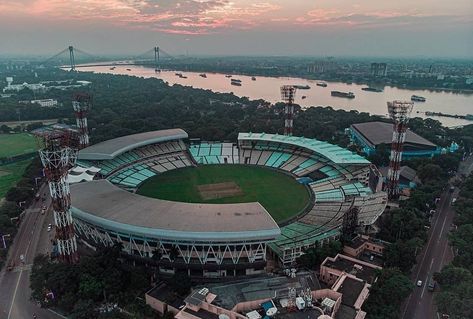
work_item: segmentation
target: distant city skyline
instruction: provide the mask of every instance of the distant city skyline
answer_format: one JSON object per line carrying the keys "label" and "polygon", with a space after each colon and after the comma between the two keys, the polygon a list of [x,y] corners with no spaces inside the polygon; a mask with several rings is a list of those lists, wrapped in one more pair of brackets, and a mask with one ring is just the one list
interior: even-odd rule
{"label": "distant city skyline", "polygon": [[0,0],[0,54],[52,54],[72,45],[94,54],[138,54],[158,45],[171,54],[210,55],[260,55],[373,56],[410,57],[414,56],[437,57],[473,57],[473,2],[469,0],[444,1],[422,0],[414,2],[406,0],[391,1],[361,0],[357,1],[339,0],[308,1],[304,0],[144,0]]}

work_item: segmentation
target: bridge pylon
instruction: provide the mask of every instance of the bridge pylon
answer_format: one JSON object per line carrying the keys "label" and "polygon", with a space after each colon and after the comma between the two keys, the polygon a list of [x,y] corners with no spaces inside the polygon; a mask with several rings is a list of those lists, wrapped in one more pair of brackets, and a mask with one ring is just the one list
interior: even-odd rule
{"label": "bridge pylon", "polygon": [[155,47],[154,48],[154,56],[155,68],[155,72],[160,72],[159,63],[159,47],[157,46]]}
{"label": "bridge pylon", "polygon": [[74,51],[74,49],[72,45],[68,47],[70,59],[70,72],[75,71],[76,66],[75,62]]}

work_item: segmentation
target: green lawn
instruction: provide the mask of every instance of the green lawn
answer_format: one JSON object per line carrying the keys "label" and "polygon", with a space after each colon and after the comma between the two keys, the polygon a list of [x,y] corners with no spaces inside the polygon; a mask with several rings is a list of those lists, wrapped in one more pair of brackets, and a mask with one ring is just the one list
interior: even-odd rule
{"label": "green lawn", "polygon": [[8,190],[17,183],[17,182],[22,176],[27,166],[30,164],[31,160],[26,160],[11,164],[0,166],[0,199],[4,197]]}
{"label": "green lawn", "polygon": [[8,157],[18,155],[35,152],[37,149],[36,141],[34,136],[30,134],[26,133],[20,133],[16,134],[0,134],[0,158],[4,157]]}
{"label": "green lawn", "polygon": [[[225,203],[260,202],[273,217],[278,222],[284,221],[298,213],[304,208],[309,199],[309,195],[304,186],[296,182],[294,178],[270,169],[254,166],[232,165],[204,165],[197,167],[191,167],[170,171],[147,180],[142,184],[137,193],[146,196],[168,200],[185,202],[204,203]],[[213,183],[234,182],[243,190],[243,195],[209,200],[202,200],[196,185],[215,184]]]}

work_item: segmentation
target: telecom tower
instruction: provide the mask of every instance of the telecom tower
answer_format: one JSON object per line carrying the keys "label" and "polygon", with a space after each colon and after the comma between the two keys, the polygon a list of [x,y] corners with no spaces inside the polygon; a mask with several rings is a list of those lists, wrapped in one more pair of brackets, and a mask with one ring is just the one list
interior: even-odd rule
{"label": "telecom tower", "polygon": [[89,145],[89,141],[87,121],[87,114],[90,109],[92,105],[92,98],[90,94],[81,92],[79,93],[74,93],[73,98],[72,104],[75,114],[76,120],[76,124],[78,128],[79,132],[79,149],[83,149]]}
{"label": "telecom tower", "polygon": [[393,134],[390,158],[390,162],[387,179],[387,190],[389,199],[399,199],[399,188],[400,166],[402,158],[402,154],[403,144],[405,140],[407,126],[413,107],[413,102],[394,101],[392,102],[387,102],[389,115],[394,122],[393,127]]}
{"label": "telecom tower", "polygon": [[53,209],[56,234],[55,238],[57,245],[60,261],[71,264],[76,263],[79,259],[76,239],[70,207],[71,206],[70,193],[68,178],[68,171],[75,163],[77,153],[78,135],[76,131],[60,128],[62,129],[45,129],[35,132],[40,146],[39,154],[49,186]]}
{"label": "telecom tower", "polygon": [[281,87],[281,94],[282,100],[286,103],[285,108],[285,120],[284,135],[291,136],[292,136],[293,132],[293,124],[294,108],[294,104],[293,104],[295,96],[296,89],[294,86],[290,85],[284,85],[282,86]]}

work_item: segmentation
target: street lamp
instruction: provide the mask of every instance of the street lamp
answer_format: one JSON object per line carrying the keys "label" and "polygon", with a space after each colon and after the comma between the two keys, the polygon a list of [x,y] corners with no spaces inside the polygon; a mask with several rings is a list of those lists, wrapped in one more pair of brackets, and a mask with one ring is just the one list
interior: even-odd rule
{"label": "street lamp", "polygon": [[38,187],[38,179],[41,180],[41,177],[35,177],[35,182],[36,190]]}
{"label": "street lamp", "polygon": [[5,234],[7,235],[2,235],[2,239],[5,250],[7,248],[6,245],[5,237],[10,238],[10,234]]}

